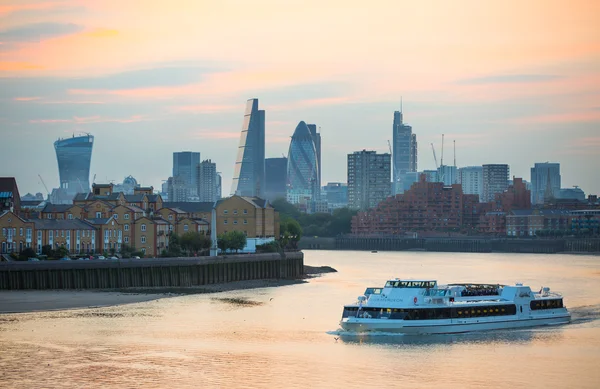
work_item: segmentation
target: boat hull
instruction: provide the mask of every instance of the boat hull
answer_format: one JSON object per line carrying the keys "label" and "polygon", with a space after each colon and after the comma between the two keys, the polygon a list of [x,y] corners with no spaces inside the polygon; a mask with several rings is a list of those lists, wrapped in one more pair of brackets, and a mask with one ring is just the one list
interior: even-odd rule
{"label": "boat hull", "polygon": [[438,320],[407,321],[403,320],[370,319],[358,318],[354,317],[344,318],[340,324],[345,331],[358,332],[384,332],[410,334],[445,334],[508,329],[525,328],[566,324],[570,322],[571,314],[565,313],[534,317],[502,317],[495,320],[491,318]]}

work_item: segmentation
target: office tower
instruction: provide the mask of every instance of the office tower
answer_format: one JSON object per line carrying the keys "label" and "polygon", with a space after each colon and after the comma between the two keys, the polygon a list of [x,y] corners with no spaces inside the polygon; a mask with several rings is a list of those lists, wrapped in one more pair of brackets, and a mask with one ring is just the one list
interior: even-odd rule
{"label": "office tower", "polygon": [[403,193],[405,187],[411,184],[406,185],[401,182],[408,177],[413,175],[405,176],[406,173],[417,172],[417,141],[416,134],[412,134],[412,127],[403,123],[403,115],[402,110],[394,112],[393,129],[393,175],[392,180],[393,184],[392,189],[394,194],[398,194]]}
{"label": "office tower", "polygon": [[255,196],[262,197],[263,195],[265,180],[265,110],[258,110],[258,99],[249,99],[247,102],[244,117],[240,138],[237,157],[234,169],[233,181],[231,193],[243,196]]}
{"label": "office tower", "polygon": [[447,186],[458,183],[458,172],[456,166],[441,165],[437,171],[438,182],[443,182]]}
{"label": "office tower", "polygon": [[481,202],[490,202],[494,200],[496,194],[504,192],[508,187],[509,173],[509,166],[505,164],[487,164],[482,166],[483,182],[483,197]]}
{"label": "office tower", "polygon": [[287,184],[287,169],[288,159],[285,157],[280,157],[278,158],[269,158],[265,159],[265,188],[264,195],[265,199],[272,201],[278,198],[286,198]]}
{"label": "office tower", "polygon": [[348,187],[346,183],[332,182],[322,187],[323,196],[331,208],[339,208],[344,207],[348,205]]}
{"label": "office tower", "polygon": [[215,202],[219,198],[217,194],[218,186],[218,177],[216,169],[216,164],[209,159],[197,165],[196,169],[197,175],[197,192],[200,202]]}
{"label": "office tower", "polygon": [[190,191],[190,185],[186,184],[183,179],[178,176],[176,177],[169,177],[167,181],[168,192],[168,196],[169,202],[187,202],[191,196]]}
{"label": "office tower", "polygon": [[220,172],[217,172],[217,176],[216,193],[217,199],[221,199],[222,197],[222,176]]}
{"label": "office tower", "polygon": [[287,173],[287,201],[293,204],[297,204],[306,201],[312,201],[317,200],[320,194],[320,188],[318,185],[318,159],[317,152],[311,132],[305,122],[301,121],[297,126],[291,140],[288,154]]}
{"label": "office tower", "polygon": [[479,197],[479,201],[482,201],[483,195],[483,166],[469,166],[458,169],[458,183],[461,184],[462,188],[464,194],[477,194]]}
{"label": "office tower", "polygon": [[436,170],[425,170],[421,172],[420,171],[419,175],[425,175],[425,178],[426,182],[439,182],[438,177],[438,171]]}
{"label": "office tower", "polygon": [[314,142],[317,155],[318,177],[318,186],[320,189],[321,185],[321,175],[322,171],[321,158],[321,134],[317,132],[317,128],[315,124],[309,124],[307,125],[310,131],[313,138],[313,142]]}
{"label": "office tower", "polygon": [[557,197],[561,188],[560,163],[551,163],[547,162],[545,163],[535,163],[531,170],[531,200],[532,204],[543,204],[546,190],[548,185],[548,177],[550,177],[550,186],[552,193],[552,197]]}
{"label": "office tower", "polygon": [[197,186],[196,167],[200,162],[200,152],[192,152],[187,151],[183,152],[173,152],[173,177],[179,177],[183,183],[192,187],[195,191]]}
{"label": "office tower", "polygon": [[78,193],[86,193],[90,191],[89,174],[94,137],[88,133],[87,135],[63,139],[59,139],[53,143],[56,152],[58,164],[60,181],[60,189],[71,197]]}
{"label": "office tower", "polygon": [[364,150],[348,154],[348,168],[347,172],[348,182],[348,203],[349,207],[363,210],[375,207],[378,203],[390,196],[391,192],[390,174],[391,158],[390,154],[378,154],[374,151],[368,151]]}

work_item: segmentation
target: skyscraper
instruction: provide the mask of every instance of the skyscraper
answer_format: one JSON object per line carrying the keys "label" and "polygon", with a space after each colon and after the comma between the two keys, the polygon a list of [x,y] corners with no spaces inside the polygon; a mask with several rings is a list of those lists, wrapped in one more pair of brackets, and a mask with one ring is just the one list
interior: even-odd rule
{"label": "skyscraper", "polygon": [[218,182],[218,178],[216,168],[216,164],[210,160],[206,160],[197,165],[196,169],[197,175],[197,192],[200,202],[215,202],[219,197],[217,196]]}
{"label": "skyscraper", "polygon": [[258,99],[249,99],[247,102],[244,117],[240,138],[237,157],[234,169],[233,181],[231,193],[243,196],[255,196],[262,197],[263,195],[265,180],[265,110],[258,110]]}
{"label": "skyscraper", "polygon": [[535,163],[531,170],[531,204],[543,204],[545,192],[547,188],[548,176],[550,177],[550,189],[551,187],[553,197],[557,197],[561,188],[560,163],[551,163],[548,162],[544,163]]}
{"label": "skyscraper", "polygon": [[265,180],[265,186],[264,197],[269,200],[272,201],[278,198],[286,198],[287,184],[287,169],[288,159],[285,157],[278,158],[265,158],[265,169],[266,173]]}
{"label": "skyscraper", "polygon": [[394,112],[393,129],[393,166],[392,189],[394,194],[403,193],[405,187],[411,185],[405,185],[401,182],[405,179],[404,174],[417,171],[417,141],[416,134],[412,134],[412,127],[403,123],[403,115],[402,110]]}
{"label": "skyscraper", "polygon": [[173,152],[173,177],[179,177],[181,182],[186,185],[193,187],[195,192],[197,184],[196,167],[200,162],[200,152],[195,152],[186,151],[184,152]]}
{"label": "skyscraper", "polygon": [[391,192],[390,172],[391,158],[390,154],[378,154],[374,151],[368,151],[364,150],[348,154],[348,167],[347,171],[348,183],[348,203],[349,207],[363,210],[375,207],[380,202],[390,196]]}
{"label": "skyscraper", "polygon": [[70,196],[82,192],[88,193],[90,189],[89,175],[94,138],[92,135],[87,135],[63,139],[59,139],[53,143],[56,152],[59,171],[60,183],[60,189],[65,192]]}
{"label": "skyscraper", "polygon": [[508,188],[509,172],[509,166],[505,164],[487,164],[482,166],[483,182],[483,198],[479,201],[484,202],[489,202],[495,200],[495,194],[502,193]]}
{"label": "skyscraper", "polygon": [[309,124],[307,125],[311,133],[315,147],[317,155],[318,175],[318,183],[319,189],[321,186],[321,175],[322,171],[321,160],[321,134],[317,132],[317,128],[315,124]]}
{"label": "skyscraper", "polygon": [[318,185],[318,156],[312,134],[305,122],[301,121],[297,126],[291,140],[288,154],[287,171],[287,199],[289,203],[296,204],[306,200],[314,201],[318,199],[320,192],[320,188]]}

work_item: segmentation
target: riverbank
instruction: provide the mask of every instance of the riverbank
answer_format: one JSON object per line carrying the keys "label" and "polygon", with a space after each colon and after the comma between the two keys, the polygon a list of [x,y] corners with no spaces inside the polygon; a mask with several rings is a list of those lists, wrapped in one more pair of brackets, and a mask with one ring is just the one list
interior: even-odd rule
{"label": "riverbank", "polygon": [[192,294],[215,293],[238,290],[277,287],[305,283],[308,279],[332,272],[337,272],[333,268],[326,266],[316,267],[304,265],[304,276],[296,279],[270,279],[248,280],[189,287],[165,287],[108,289],[104,290],[26,290],[0,291],[0,314],[11,313],[17,313],[105,307],[126,304],[145,302],[158,299]]}

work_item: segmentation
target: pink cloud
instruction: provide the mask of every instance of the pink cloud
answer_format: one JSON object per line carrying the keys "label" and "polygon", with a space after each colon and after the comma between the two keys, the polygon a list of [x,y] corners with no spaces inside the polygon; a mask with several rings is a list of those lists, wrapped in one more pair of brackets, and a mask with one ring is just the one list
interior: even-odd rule
{"label": "pink cloud", "polygon": [[127,123],[138,122],[148,120],[144,115],[134,115],[127,118],[113,118],[103,117],[99,115],[94,116],[86,117],[79,117],[75,116],[71,119],[40,119],[30,120],[29,122],[33,124],[46,124],[65,123],[84,124],[103,123],[108,122]]}
{"label": "pink cloud", "polygon": [[33,101],[41,99],[41,97],[17,97],[12,99],[15,101]]}
{"label": "pink cloud", "polygon": [[59,2],[43,2],[27,4],[0,5],[0,16],[6,15],[15,12],[25,10],[39,10],[50,9],[70,4],[68,3],[70,2],[63,1]]}
{"label": "pink cloud", "polygon": [[232,112],[243,112],[243,105],[223,105],[205,104],[203,105],[194,105],[180,106],[172,107],[170,111],[177,113],[209,113]]}
{"label": "pink cloud", "polygon": [[551,114],[534,116],[517,119],[511,122],[523,124],[532,124],[563,123],[586,122],[596,122],[600,121],[600,111],[585,111],[583,112],[568,112]]}

